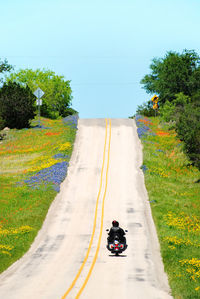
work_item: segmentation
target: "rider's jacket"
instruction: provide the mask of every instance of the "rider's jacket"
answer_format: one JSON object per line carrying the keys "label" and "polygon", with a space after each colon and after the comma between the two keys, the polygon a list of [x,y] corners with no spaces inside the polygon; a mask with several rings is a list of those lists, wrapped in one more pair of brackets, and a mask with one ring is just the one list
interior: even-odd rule
{"label": "rider's jacket", "polygon": [[124,238],[125,233],[123,229],[120,227],[111,227],[111,228],[108,234],[109,236],[109,240],[112,241],[113,241],[116,235],[119,236],[120,240],[122,241]]}

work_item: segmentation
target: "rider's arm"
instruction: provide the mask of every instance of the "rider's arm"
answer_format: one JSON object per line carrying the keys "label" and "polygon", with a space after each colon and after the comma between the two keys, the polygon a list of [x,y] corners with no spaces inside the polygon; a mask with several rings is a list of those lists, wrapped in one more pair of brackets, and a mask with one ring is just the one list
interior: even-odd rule
{"label": "rider's arm", "polygon": [[108,233],[108,235],[111,235],[112,229],[112,227]]}
{"label": "rider's arm", "polygon": [[121,228],[121,231],[122,235],[125,235],[125,231]]}

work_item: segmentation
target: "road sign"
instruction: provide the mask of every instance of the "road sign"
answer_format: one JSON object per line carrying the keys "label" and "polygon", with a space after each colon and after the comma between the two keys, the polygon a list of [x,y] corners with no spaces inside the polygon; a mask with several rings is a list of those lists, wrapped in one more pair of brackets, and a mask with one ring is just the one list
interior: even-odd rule
{"label": "road sign", "polygon": [[38,126],[41,127],[40,122],[40,107],[42,104],[42,100],[39,99],[44,95],[44,92],[39,88],[37,88],[34,93],[35,96],[37,97],[36,104],[38,107]]}
{"label": "road sign", "polygon": [[34,93],[34,94],[39,100],[44,94],[44,92],[39,88],[37,88]]}
{"label": "road sign", "polygon": [[155,103],[158,103],[158,99],[159,99],[157,95],[154,95],[151,100]]}
{"label": "road sign", "polygon": [[43,105],[42,104],[42,100],[41,99],[37,99],[36,101],[36,105],[39,106]]}
{"label": "road sign", "polygon": [[156,110],[158,109],[158,104],[156,103],[153,104],[153,109]]}

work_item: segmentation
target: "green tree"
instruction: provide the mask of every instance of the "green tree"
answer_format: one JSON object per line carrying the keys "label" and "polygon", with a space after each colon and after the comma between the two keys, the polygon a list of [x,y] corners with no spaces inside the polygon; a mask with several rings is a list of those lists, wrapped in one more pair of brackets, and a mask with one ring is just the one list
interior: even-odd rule
{"label": "green tree", "polygon": [[29,127],[29,123],[31,119],[33,119],[35,115],[34,110],[35,112],[35,97],[32,92],[28,86],[23,87],[16,83],[9,82],[8,84],[4,84],[0,91],[0,111],[3,121],[4,119],[4,124],[10,128],[15,128],[19,129]]}
{"label": "green tree", "polygon": [[[0,86],[3,82],[2,74],[3,74],[10,71],[10,70],[14,68],[10,65],[8,63],[7,59],[3,60],[3,62],[0,58]],[[4,121],[1,111],[2,113],[2,108],[0,105],[0,130],[3,129],[4,125],[5,127],[5,119]]]}
{"label": "green tree", "polygon": [[186,104],[183,111],[180,116],[176,126],[176,130],[180,139],[180,140],[184,141],[184,150],[193,164],[197,166],[200,170],[200,96],[198,99],[196,96],[196,100],[189,104]]}
{"label": "green tree", "polygon": [[167,100],[161,107],[159,111],[161,117],[164,121],[169,122],[171,121],[176,122],[178,121],[181,114],[184,110],[184,106],[189,103],[190,103],[190,98],[182,93],[175,95],[175,99],[172,101],[171,102]]}
{"label": "green tree", "polygon": [[[2,74],[8,72],[12,69],[14,68],[10,65],[9,65],[7,60],[5,59],[3,62],[0,58],[0,74]],[[0,83],[4,82],[3,81],[3,78],[0,78]]]}
{"label": "green tree", "polygon": [[70,107],[72,100],[72,91],[70,85],[70,81],[68,80],[66,81],[63,76],[58,76],[52,71],[43,69],[43,70],[38,69],[34,70],[28,69],[22,70],[22,69],[18,72],[10,74],[7,78],[7,82],[11,81],[12,82],[16,82],[23,86],[28,85],[30,89],[34,92],[38,87],[42,89],[45,93],[43,97],[42,96],[43,103],[41,107],[41,115],[46,117],[55,118],[59,116],[64,117],[68,115],[68,108]]}
{"label": "green tree", "polygon": [[200,57],[195,51],[191,50],[184,50],[181,54],[171,51],[166,54],[164,58],[153,58],[151,66],[150,64],[151,74],[145,75],[141,82],[144,86],[143,87],[147,93],[155,93],[159,95],[159,101],[161,105],[168,101],[170,102],[174,100],[176,95],[181,92],[190,97],[196,93],[200,88]]}

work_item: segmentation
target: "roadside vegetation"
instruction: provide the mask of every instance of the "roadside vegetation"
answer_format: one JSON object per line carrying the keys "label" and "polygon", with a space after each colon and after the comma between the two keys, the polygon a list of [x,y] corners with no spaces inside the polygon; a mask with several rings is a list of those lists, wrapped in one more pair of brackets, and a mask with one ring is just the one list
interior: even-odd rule
{"label": "roadside vegetation", "polygon": [[30,127],[31,120],[33,119],[37,113],[38,108],[36,104],[36,98],[34,93],[39,87],[44,93],[42,100],[42,104],[40,107],[40,115],[52,119],[57,119],[66,117],[71,115],[79,113],[71,107],[72,103],[72,92],[70,84],[70,80],[65,80],[64,76],[56,75],[53,71],[46,69],[38,69],[34,70],[30,69],[21,69],[16,72],[13,71],[13,67],[9,65],[7,60],[2,61],[0,58],[0,131],[5,127],[21,129]]}
{"label": "roadside vegetation", "polygon": [[70,84],[70,80],[65,80],[64,76],[56,75],[53,71],[46,69],[41,69],[43,70],[38,69],[34,70],[30,69],[20,69],[19,71],[13,72],[6,76],[6,83],[18,83],[21,87],[28,86],[33,93],[38,87],[43,90],[44,94],[42,98],[41,115],[48,118],[55,119],[59,117],[65,117],[72,114],[77,113],[71,106],[72,102],[72,90]]}
{"label": "roadside vegetation", "polygon": [[[141,84],[143,84],[143,88],[150,94],[156,93],[160,99],[158,103],[159,107],[156,112],[156,115],[160,116],[163,121],[169,124],[170,128],[175,130],[178,135],[178,138],[183,141],[183,149],[193,165],[197,166],[200,170],[200,56],[194,51],[184,50],[181,54],[174,52],[168,52],[163,59],[153,58],[151,66],[150,64],[151,73],[147,75],[141,80]],[[148,102],[138,106],[137,113],[147,116],[151,116],[155,115],[152,102],[150,99]]]}
{"label": "roadside vegetation", "polygon": [[199,255],[200,247],[200,203],[199,199],[200,189],[200,185],[198,182],[200,178],[200,172],[197,167],[193,166],[183,152],[183,143],[177,137],[175,130],[170,129],[168,124],[165,124],[158,118],[153,117],[149,118],[142,116],[136,114],[136,120],[138,128],[138,132],[143,144],[143,164],[141,167],[145,176],[145,182],[154,219],[157,229],[158,236],[160,241],[162,257],[174,298],[179,299],[185,298],[190,299],[200,298],[200,259]]}
{"label": "roadside vegetation", "polygon": [[69,161],[72,150],[76,132],[77,119],[77,115],[58,120],[53,120],[45,118],[41,119],[42,128],[37,128],[37,121],[33,120],[29,129],[20,129],[22,130],[12,129],[6,132],[6,136],[0,144],[0,241],[0,273],[23,255],[27,251],[41,227],[51,203],[60,189],[60,185],[66,176]]}
{"label": "roadside vegetation", "polygon": [[200,191],[200,56],[194,51],[185,50],[180,54],[172,51],[167,53],[164,58],[154,58],[150,66],[151,74],[145,75],[141,82],[148,94],[155,94],[159,97],[158,106],[153,106],[153,102],[149,100],[137,108],[136,121],[138,128],[138,134],[142,141],[143,145],[144,159],[142,169],[145,175],[145,181],[161,247],[162,257],[174,298],[179,299],[191,299],[200,298],[200,259],[199,255],[200,247],[200,203],[199,199]]}
{"label": "roadside vegetation", "polygon": [[[51,203],[60,189],[60,185],[66,176],[75,137],[77,125],[78,115],[75,110],[71,107],[72,101],[72,92],[69,81],[49,70],[33,70],[27,69],[16,72],[10,73],[14,68],[6,60],[0,60],[0,131],[0,165],[0,272],[4,271],[8,267],[17,260],[28,250],[38,231],[41,227]],[[42,99],[41,114],[41,119],[40,124],[35,117],[37,113],[36,100],[34,92],[39,86],[45,93]]]}

